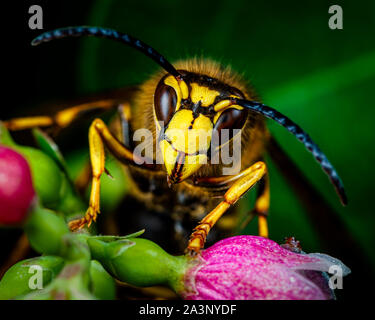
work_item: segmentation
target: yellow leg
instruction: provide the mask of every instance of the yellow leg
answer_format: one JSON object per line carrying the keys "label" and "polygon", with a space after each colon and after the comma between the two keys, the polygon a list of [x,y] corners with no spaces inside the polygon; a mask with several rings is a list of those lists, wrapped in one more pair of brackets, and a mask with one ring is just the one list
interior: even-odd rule
{"label": "yellow leg", "polygon": [[75,230],[83,228],[86,224],[90,226],[93,220],[96,221],[97,214],[100,212],[100,178],[104,170],[105,155],[104,151],[104,147],[101,136],[96,127],[98,123],[101,123],[102,121],[96,118],[90,127],[89,132],[89,138],[90,158],[92,170],[92,183],[90,196],[89,207],[84,217],[80,219],[74,220],[69,223],[70,230]]}
{"label": "yellow leg", "polygon": [[[131,149],[130,142],[130,125],[129,123],[131,118],[131,114],[130,103],[125,102],[118,105],[118,113],[120,117],[121,121],[119,122],[118,133],[116,136],[121,140],[125,147]],[[88,160],[87,162],[80,172],[75,181],[75,185],[78,191],[83,195],[92,178],[91,167],[90,163]],[[115,126],[114,130],[118,129]],[[116,123],[118,122],[113,122]]]}
{"label": "yellow leg", "polygon": [[71,124],[73,120],[82,115],[87,111],[98,109],[109,109],[117,105],[120,105],[118,101],[111,99],[106,100],[101,100],[93,102],[78,105],[61,111],[57,113],[53,116],[40,116],[28,117],[16,118],[5,121],[4,123],[7,128],[12,131],[28,129],[36,127],[47,127],[55,125],[60,128],[63,128]]}
{"label": "yellow leg", "polygon": [[268,229],[268,225],[267,220],[270,201],[269,177],[267,173],[263,178],[258,184],[259,188],[257,194],[257,196],[254,209],[249,212],[247,218],[240,224],[239,231],[243,230],[255,217],[258,217],[258,234],[263,237],[268,238],[269,234]]}
{"label": "yellow leg", "polygon": [[267,170],[265,163],[260,161],[238,174],[242,177],[235,181],[225,194],[224,199],[219,205],[208,214],[204,218],[194,230],[190,238],[187,249],[188,252],[199,252],[203,247],[209,232],[218,220],[226,211],[230,206],[235,204],[239,199],[265,175]]}
{"label": "yellow leg", "polygon": [[105,123],[100,119],[96,118],[92,123],[89,130],[89,138],[90,158],[92,170],[92,185],[91,189],[89,207],[84,217],[80,219],[74,220],[69,223],[70,229],[73,230],[81,229],[86,225],[91,226],[92,221],[96,221],[97,214],[100,212],[100,178],[105,169],[104,167],[105,161],[104,145],[108,148],[111,153],[122,162],[133,163],[137,156],[134,154],[116,139],[109,130]]}
{"label": "yellow leg", "polygon": [[258,235],[267,238],[269,234],[268,229],[267,219],[270,202],[270,195],[269,178],[268,174],[263,177],[262,183],[259,190],[255,205],[254,212],[258,217]]}
{"label": "yellow leg", "polygon": [[121,140],[126,147],[131,149],[133,145],[132,146],[131,136],[130,138],[131,130],[130,126],[131,116],[131,110],[130,105],[129,103],[125,103],[118,106],[118,114],[120,115],[121,131],[121,135],[122,139]]}
{"label": "yellow leg", "polygon": [[267,217],[263,215],[259,215],[258,218],[258,232],[259,236],[261,236],[265,238],[268,238],[269,233],[268,232],[268,228]]}

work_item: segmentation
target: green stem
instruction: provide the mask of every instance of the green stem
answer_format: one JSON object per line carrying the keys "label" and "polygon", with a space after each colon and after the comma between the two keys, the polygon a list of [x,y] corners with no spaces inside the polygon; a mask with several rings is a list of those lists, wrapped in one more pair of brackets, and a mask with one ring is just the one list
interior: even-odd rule
{"label": "green stem", "polygon": [[142,287],[158,285],[164,285],[168,286],[177,292],[183,285],[183,277],[187,262],[186,256],[172,256],[167,253],[155,243],[146,239],[136,238],[132,238],[110,242],[105,242],[93,237],[87,240],[93,258],[99,261],[109,273],[119,280],[137,286]]}

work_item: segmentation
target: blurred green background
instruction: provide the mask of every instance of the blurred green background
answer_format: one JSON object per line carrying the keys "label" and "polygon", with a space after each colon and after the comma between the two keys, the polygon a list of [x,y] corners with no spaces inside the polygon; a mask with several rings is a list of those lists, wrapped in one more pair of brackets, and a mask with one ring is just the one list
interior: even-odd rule
{"label": "blurred green background", "polygon": [[[368,267],[375,267],[375,217],[371,202],[375,177],[372,165],[375,159],[374,140],[375,109],[372,96],[375,85],[375,1],[363,1],[256,1],[252,0],[182,1],[173,0],[147,1],[98,0],[84,3],[65,2],[53,8],[46,2],[41,2],[45,12],[45,30],[71,25],[93,25],[111,27],[138,37],[155,48],[171,61],[196,56],[211,57],[225,65],[229,64],[253,84],[265,103],[284,113],[303,127],[326,154],[338,171],[346,187],[350,205],[342,207],[326,176],[311,156],[298,141],[284,129],[269,121],[269,128],[287,152],[334,209],[367,256]],[[130,48],[107,40],[89,38],[59,41],[30,50],[29,41],[41,32],[28,30],[24,27],[22,45],[33,58],[33,73],[26,79],[17,78],[19,87],[27,83],[29,92],[22,101],[23,106],[8,112],[7,116],[35,113],[37,104],[49,100],[57,100],[140,83],[158,69],[153,62]],[[305,251],[314,252],[323,250],[319,237],[291,189],[272,163],[270,163],[271,190],[270,237],[281,242],[285,236],[292,235],[300,240]],[[328,26],[328,7],[337,3],[343,7],[343,30],[331,30]],[[62,150],[69,156],[70,150],[87,146],[87,134],[72,141],[62,143]],[[256,234],[256,223],[252,223],[246,232]]]}

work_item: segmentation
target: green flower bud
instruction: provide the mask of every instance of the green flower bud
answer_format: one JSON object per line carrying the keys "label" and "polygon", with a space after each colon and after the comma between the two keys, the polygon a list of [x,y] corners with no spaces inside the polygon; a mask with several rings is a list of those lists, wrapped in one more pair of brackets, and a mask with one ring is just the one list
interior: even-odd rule
{"label": "green flower bud", "polygon": [[53,159],[41,151],[30,147],[21,146],[17,146],[13,148],[25,157],[29,164],[31,169],[34,187],[43,205],[50,208],[56,208],[60,200],[60,193],[63,183],[64,175]]}
{"label": "green flower bud", "polygon": [[88,286],[88,279],[89,277],[86,263],[81,260],[66,264],[60,273],[46,288],[32,292],[18,298],[24,300],[92,300],[97,299],[90,292]]}
{"label": "green flower bud", "polygon": [[[0,300],[12,299],[20,295],[30,292],[35,289],[40,285],[45,286],[49,284],[63,268],[64,262],[63,258],[52,256],[43,256],[39,257],[21,261],[12,266],[4,275],[0,282]],[[38,271],[38,267],[40,267],[42,271],[42,278],[37,278],[36,274]]]}
{"label": "green flower bud", "polygon": [[90,281],[90,263],[91,255],[85,237],[75,234],[70,233],[63,236],[61,240],[62,240],[61,254],[64,258],[66,263],[61,271],[58,275],[48,286],[41,290],[29,293],[19,298],[26,300],[91,300],[97,298],[89,291]]}
{"label": "green flower bud", "polygon": [[40,253],[54,255],[60,255],[61,253],[63,244],[62,239],[64,235],[69,234],[69,229],[65,221],[62,217],[51,211],[38,206],[33,209],[25,225],[25,231],[32,247],[34,249]]}
{"label": "green flower bud", "polygon": [[42,205],[51,209],[71,214],[85,210],[85,206],[80,198],[76,194],[74,188],[69,180],[66,172],[65,163],[55,144],[49,138],[38,131],[34,130],[34,135],[41,147],[43,147],[44,151],[30,147],[16,144],[3,124],[0,121],[0,143],[10,147],[24,156],[30,166],[34,188]]}
{"label": "green flower bud", "polygon": [[34,187],[38,194],[42,203],[46,206],[51,207],[59,201],[61,184],[62,183],[63,175],[59,167],[53,159],[43,152],[37,149],[16,144],[12,139],[9,133],[2,123],[0,123],[0,143],[11,147],[23,155],[28,162],[32,173]]}
{"label": "green flower bud", "polygon": [[92,259],[90,267],[90,279],[91,279],[89,287],[92,294],[99,299],[104,300],[114,300],[116,296],[116,286],[115,281],[112,277],[103,267],[98,261]]}
{"label": "green flower bud", "polygon": [[165,252],[161,247],[149,240],[138,238],[131,238],[108,242],[94,238],[88,238],[87,242],[90,248],[93,258],[99,261],[109,273],[119,280],[133,285],[143,287],[157,285],[166,285],[178,292],[179,288],[182,283],[182,279],[186,265],[187,258],[183,256],[172,256]]}

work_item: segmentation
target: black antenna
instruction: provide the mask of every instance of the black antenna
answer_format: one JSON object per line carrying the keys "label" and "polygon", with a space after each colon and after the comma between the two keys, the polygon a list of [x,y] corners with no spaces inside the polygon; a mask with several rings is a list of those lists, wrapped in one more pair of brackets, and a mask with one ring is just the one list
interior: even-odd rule
{"label": "black antenna", "polygon": [[182,78],[182,76],[164,57],[151,47],[140,40],[133,37],[127,34],[122,33],[112,29],[106,28],[86,26],[77,26],[75,27],[69,27],[57,29],[43,33],[34,39],[31,43],[34,46],[38,45],[43,42],[48,42],[55,39],[59,39],[71,37],[91,36],[110,39],[126,44],[136,49],[152,59],[173,76],[177,78]]}
{"label": "black antenna", "polygon": [[255,101],[243,100],[245,99],[230,98],[233,104],[239,105],[243,107],[251,110],[273,120],[274,120],[284,127],[295,136],[298,140],[302,142],[307,149],[311,152],[314,157],[320,164],[322,168],[326,173],[337,192],[343,205],[347,205],[347,198],[343,184],[335,169],[326,156],[303,129],[287,117],[276,110],[261,103]]}

